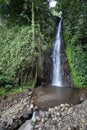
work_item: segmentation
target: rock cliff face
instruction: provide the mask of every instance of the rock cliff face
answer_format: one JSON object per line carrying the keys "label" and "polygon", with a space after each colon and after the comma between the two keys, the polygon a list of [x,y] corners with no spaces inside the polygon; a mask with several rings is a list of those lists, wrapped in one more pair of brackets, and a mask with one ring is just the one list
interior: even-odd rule
{"label": "rock cliff face", "polygon": [[[52,84],[53,67],[53,59],[52,61],[53,53],[53,45],[52,47],[47,49],[43,57],[45,58],[43,58],[43,62],[42,66],[43,66],[42,68],[44,69],[39,69],[40,74],[39,72],[38,74],[39,78],[38,76],[36,84],[35,86],[40,86],[40,85],[44,86],[42,85],[48,86]],[[75,87],[73,83],[72,77],[68,61],[66,53],[66,45],[62,37],[61,49],[60,53],[61,57],[61,71],[63,86],[70,87]],[[57,23],[56,28],[58,24],[58,23],[60,20],[57,16],[56,19]],[[55,37],[57,32],[57,27],[55,31]],[[61,30],[61,36],[63,32]],[[53,42],[53,39],[52,40]],[[54,40],[55,42],[55,39]]]}
{"label": "rock cliff face", "polygon": [[63,82],[63,86],[70,87],[75,87],[75,84],[74,86],[73,81],[70,69],[67,57],[66,52],[66,45],[64,41],[62,39],[61,50],[61,62],[62,76]]}
{"label": "rock cliff face", "polygon": [[[64,41],[62,41],[61,48],[61,55],[60,53],[61,57],[61,67],[62,71],[61,69],[62,74],[63,86],[70,87],[75,87],[73,83],[73,82],[70,69],[68,62],[68,60],[66,54],[66,43],[65,45]],[[45,56],[44,61],[44,73],[42,74],[44,74],[43,78],[44,76],[43,82],[47,85],[51,85],[52,81],[52,73],[53,69],[52,54],[53,48],[51,48],[47,50],[47,53],[46,51],[44,58]]]}
{"label": "rock cliff face", "polygon": [[[66,53],[66,45],[64,41],[62,39],[61,48],[60,54],[61,56],[61,71],[63,86],[70,87],[75,87],[73,83],[73,82],[70,69]],[[52,81],[53,67],[52,55],[53,57],[52,53],[53,55],[53,48],[54,47],[50,48],[46,51],[44,58],[44,63],[43,67],[44,65],[43,74],[43,78],[44,76],[43,82],[47,85],[51,85]],[[62,32],[61,30],[61,34],[62,36]],[[60,21],[60,19],[57,20]]]}
{"label": "rock cliff face", "polygon": [[44,73],[42,74],[44,74],[43,78],[44,76],[43,82],[44,80],[45,85],[51,85],[52,81],[52,71],[53,67],[52,58],[52,53],[53,49],[51,48],[47,50],[44,57]]}

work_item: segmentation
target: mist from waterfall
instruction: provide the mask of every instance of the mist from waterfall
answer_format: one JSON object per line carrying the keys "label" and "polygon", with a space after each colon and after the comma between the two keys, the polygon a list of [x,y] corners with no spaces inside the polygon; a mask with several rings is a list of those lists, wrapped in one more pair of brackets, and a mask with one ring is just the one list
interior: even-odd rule
{"label": "mist from waterfall", "polygon": [[59,23],[56,37],[56,40],[54,44],[53,53],[53,75],[52,84],[53,86],[57,86],[62,87],[62,82],[61,69],[61,61],[60,57],[61,43],[61,30],[62,22],[62,18]]}

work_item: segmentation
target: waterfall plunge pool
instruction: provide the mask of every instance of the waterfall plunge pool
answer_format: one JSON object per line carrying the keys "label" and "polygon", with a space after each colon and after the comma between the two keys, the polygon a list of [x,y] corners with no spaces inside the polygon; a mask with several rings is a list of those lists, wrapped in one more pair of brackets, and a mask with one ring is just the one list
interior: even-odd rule
{"label": "waterfall plunge pool", "polygon": [[[87,98],[87,89],[85,90],[86,89],[81,89],[81,90],[77,88],[61,87],[37,87],[39,88],[35,88],[33,92],[33,98],[35,105],[36,105],[40,108],[43,109],[47,109],[51,107],[52,107],[65,103],[67,103],[75,105],[79,103],[85,98]],[[82,99],[83,94],[84,96],[84,98]]]}

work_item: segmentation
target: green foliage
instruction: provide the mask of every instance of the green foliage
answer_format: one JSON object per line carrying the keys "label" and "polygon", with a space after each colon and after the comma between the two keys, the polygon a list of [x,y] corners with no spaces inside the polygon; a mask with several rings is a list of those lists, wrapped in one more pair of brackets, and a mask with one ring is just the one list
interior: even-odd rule
{"label": "green foliage", "polygon": [[4,95],[9,94],[21,93],[26,91],[26,89],[31,88],[29,89],[33,89],[33,85],[34,87],[33,83],[32,85],[25,86],[19,87],[21,86],[17,87],[14,87],[10,89],[6,88],[0,87],[0,96]]}
{"label": "green foliage", "polygon": [[78,1],[73,0],[69,1],[70,0],[62,0],[58,2],[59,11],[60,10],[62,10],[64,19],[63,21],[64,33],[64,39],[67,44],[67,53],[68,59],[70,66],[73,78],[74,84],[79,87],[86,87],[87,85],[87,54],[87,37],[86,39],[87,33],[87,21],[86,23],[87,15],[87,1],[83,1],[77,0]]}
{"label": "green foliage", "polygon": [[87,57],[86,59],[87,56],[85,52],[84,53],[82,45],[78,45],[76,46],[68,46],[67,48],[67,52],[68,58],[72,73],[73,78],[74,76],[73,80],[76,86],[83,87],[81,86],[85,87],[87,84],[86,85],[87,81],[87,74],[86,76],[87,72],[87,64],[86,66],[87,62]]}
{"label": "green foliage", "polygon": [[[17,27],[19,26],[9,28],[3,27],[1,31],[0,29],[1,33],[2,33],[0,38],[1,44],[0,44],[2,48],[1,47],[0,54],[0,61],[1,73],[0,82],[2,82],[2,84],[6,83],[11,84],[13,85],[17,83],[20,77],[21,76],[17,77],[17,73],[24,73],[21,71],[32,71],[32,70],[35,65],[35,63],[41,50],[43,51],[44,48],[43,43],[43,36],[40,32],[39,26],[37,25],[35,29],[35,43],[32,43],[32,32],[31,27],[27,26]],[[5,32],[5,39],[2,37]],[[23,78],[25,77],[21,77]],[[22,80],[24,79],[20,79]],[[20,71],[22,72],[19,72]],[[13,82],[14,81],[16,82]]]}
{"label": "green foliage", "polygon": [[[2,2],[4,3],[0,3],[0,13],[1,17],[0,22],[0,48],[1,46],[0,53],[0,86],[2,86],[6,88],[8,90],[15,86],[19,86],[20,85],[22,86],[27,84],[32,81],[35,81],[35,75],[37,72],[37,65],[39,69],[40,68],[39,63],[39,59],[43,58],[43,55],[45,51],[50,45],[49,44],[48,45],[49,41],[53,35],[55,24],[55,23],[52,17],[51,16],[51,12],[43,1],[33,1],[34,3],[33,13],[32,10],[32,1],[30,0],[9,0],[6,1],[8,2],[4,1]],[[34,12],[35,16],[33,18],[34,26],[33,28],[32,22],[32,18]],[[34,36],[34,40],[33,38]]]}
{"label": "green foliage", "polygon": [[2,87],[1,89],[0,87],[0,96],[5,95],[6,94],[6,90]]}
{"label": "green foliage", "polygon": [[7,4],[11,1],[9,0],[0,0],[0,4],[5,4],[6,3]]}

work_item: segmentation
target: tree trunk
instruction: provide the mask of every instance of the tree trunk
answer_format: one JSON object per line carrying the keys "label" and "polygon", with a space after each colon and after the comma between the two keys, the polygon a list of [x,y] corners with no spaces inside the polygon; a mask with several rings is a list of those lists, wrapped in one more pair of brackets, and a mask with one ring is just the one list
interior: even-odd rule
{"label": "tree trunk", "polygon": [[32,46],[34,47],[35,36],[34,29],[35,31],[35,27],[34,16],[34,2],[32,2]]}
{"label": "tree trunk", "polygon": [[[34,12],[34,1],[32,1],[32,49],[34,52],[35,44],[35,25]],[[35,72],[34,83],[34,87],[37,81],[37,62],[35,66],[36,67]]]}

